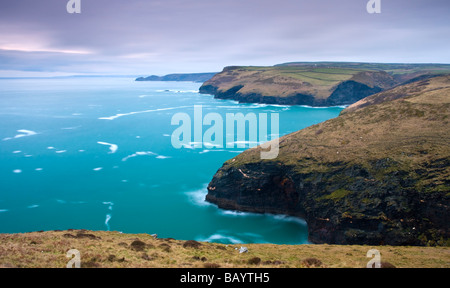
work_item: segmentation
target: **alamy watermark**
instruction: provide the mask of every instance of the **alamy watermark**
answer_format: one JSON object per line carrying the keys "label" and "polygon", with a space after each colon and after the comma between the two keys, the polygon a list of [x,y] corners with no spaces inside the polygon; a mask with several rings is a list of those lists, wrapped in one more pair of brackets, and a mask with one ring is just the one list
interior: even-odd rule
{"label": "alamy watermark", "polygon": [[[196,149],[205,149],[218,148],[216,149],[251,148],[260,144],[261,150],[261,159],[274,159],[278,156],[279,150],[279,113],[270,113],[270,135],[268,134],[269,120],[269,115],[266,113],[249,113],[245,115],[242,113],[226,113],[225,121],[220,113],[209,113],[203,116],[203,109],[202,105],[195,105],[193,119],[188,113],[178,113],[173,116],[170,124],[180,126],[175,129],[171,136],[171,142],[173,147],[177,149],[185,148]],[[204,126],[211,126],[204,132]]]}
{"label": "alamy watermark", "polygon": [[66,267],[69,268],[81,268],[81,255],[80,251],[75,249],[72,249],[67,252],[66,257],[71,259],[67,263]]}
{"label": "alamy watermark", "polygon": [[75,14],[73,13],[80,14],[81,12],[81,0],[69,0],[66,6],[66,9],[69,14]]}
{"label": "alamy watermark", "polygon": [[380,14],[381,12],[381,0],[369,0],[366,7],[368,13],[371,14]]}
{"label": "alamy watermark", "polygon": [[369,258],[373,258],[367,263],[366,267],[369,268],[381,268],[381,254],[378,250],[374,249],[368,251],[366,256]]}
{"label": "alamy watermark", "polygon": [[[81,12],[81,0],[69,0],[66,6],[67,13],[72,14],[80,14]],[[380,14],[381,12],[381,0],[369,0],[366,7],[368,13],[373,14]]]}

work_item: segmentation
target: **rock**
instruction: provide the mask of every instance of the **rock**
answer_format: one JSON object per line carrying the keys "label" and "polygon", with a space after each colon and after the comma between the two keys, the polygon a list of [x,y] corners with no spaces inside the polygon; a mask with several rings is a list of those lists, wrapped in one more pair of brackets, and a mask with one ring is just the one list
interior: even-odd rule
{"label": "rock", "polygon": [[[200,93],[213,95],[218,99],[226,99],[238,101],[242,103],[257,103],[287,105],[332,106],[352,104],[366,97],[393,87],[404,82],[408,83],[413,79],[425,79],[430,73],[430,69],[435,72],[442,68],[439,64],[434,67],[422,65],[382,64],[348,63],[295,63],[265,67],[228,67],[204,83],[200,88]],[[450,66],[445,64],[447,71]]]}
{"label": "rock", "polygon": [[206,200],[217,205],[222,209],[259,213],[281,214],[304,218],[308,224],[309,240],[314,243],[375,245],[445,245],[449,242],[450,230],[450,145],[450,76],[441,76],[396,87],[369,97],[343,111],[339,117],[280,138],[280,153],[277,159],[260,161],[260,146],[248,150],[223,165],[216,174],[209,185]]}
{"label": "rock", "polygon": [[184,248],[190,248],[199,249],[202,244],[194,240],[190,240],[186,241],[183,245]]}
{"label": "rock", "polygon": [[144,251],[146,247],[146,243],[139,240],[136,240],[132,242],[130,246],[131,249],[137,251]]}

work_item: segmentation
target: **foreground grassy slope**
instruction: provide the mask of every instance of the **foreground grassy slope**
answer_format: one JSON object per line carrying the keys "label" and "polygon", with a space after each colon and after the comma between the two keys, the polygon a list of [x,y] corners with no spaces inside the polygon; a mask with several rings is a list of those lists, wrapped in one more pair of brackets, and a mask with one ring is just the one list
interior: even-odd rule
{"label": "foreground grassy slope", "polygon": [[310,240],[316,243],[414,245],[449,245],[450,230],[450,76],[442,76],[411,83],[374,95],[346,109],[339,117],[280,138],[279,156],[275,159],[261,161],[261,147],[251,149],[228,161],[215,175],[208,188],[207,200],[225,209],[264,213],[287,214],[304,218],[308,224]]}
{"label": "foreground grassy slope", "polygon": [[295,246],[264,244],[251,244],[245,245],[250,252],[241,254],[236,249],[242,245],[230,245],[181,241],[170,239],[156,239],[147,234],[122,234],[118,232],[104,232],[79,230],[61,231],[37,232],[22,234],[0,234],[0,268],[14,267],[35,268],[65,268],[69,260],[66,256],[67,251],[74,249],[79,250],[81,255],[81,268],[138,268],[142,267],[157,268],[207,268],[211,267],[232,268],[297,268],[316,267],[339,268],[364,268],[370,259],[366,257],[368,250],[373,249],[379,250],[381,254],[381,261],[386,262],[398,268],[450,268],[450,248],[412,247],[391,247],[315,245],[303,245]]}

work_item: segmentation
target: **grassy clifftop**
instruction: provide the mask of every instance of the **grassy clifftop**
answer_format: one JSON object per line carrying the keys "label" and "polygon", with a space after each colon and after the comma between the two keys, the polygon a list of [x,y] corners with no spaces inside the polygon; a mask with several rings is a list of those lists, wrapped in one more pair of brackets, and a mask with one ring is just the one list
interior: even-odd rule
{"label": "grassy clifftop", "polygon": [[241,254],[235,248],[239,249],[242,245],[229,245],[169,239],[156,239],[147,234],[124,234],[117,232],[106,232],[78,230],[62,231],[37,232],[22,234],[0,234],[0,268],[16,267],[27,268],[65,268],[70,259],[65,256],[70,249],[79,249],[82,268],[203,268],[307,268],[311,267],[344,268],[364,268],[370,259],[365,256],[370,249],[376,249],[380,251],[382,265],[400,268],[449,268],[450,248],[418,247],[393,247],[314,245],[301,245],[297,246],[262,244],[245,244],[249,252]]}
{"label": "grassy clifftop", "polygon": [[200,89],[200,93],[211,94],[220,99],[231,99],[243,102],[252,102],[272,104],[302,105],[325,106],[352,104],[365,97],[393,87],[417,77],[430,75],[450,73],[450,65],[388,64],[342,63],[324,63],[291,63],[268,67],[227,67],[223,71],[204,83]]}
{"label": "grassy clifftop", "polygon": [[280,155],[274,160],[260,160],[260,148],[251,149],[225,163],[214,177],[209,186],[208,201],[215,203],[221,208],[254,212],[287,214],[304,218],[308,224],[310,240],[316,243],[414,245],[448,245],[450,234],[450,120],[450,76],[442,76],[414,82],[369,97],[344,110],[339,117],[280,138]]}

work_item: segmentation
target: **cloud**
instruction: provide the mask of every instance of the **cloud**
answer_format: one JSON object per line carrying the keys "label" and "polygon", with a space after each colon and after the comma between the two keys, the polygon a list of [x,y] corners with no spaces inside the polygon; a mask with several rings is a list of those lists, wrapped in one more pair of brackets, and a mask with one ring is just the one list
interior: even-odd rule
{"label": "cloud", "polygon": [[0,2],[0,70],[53,71],[66,73],[163,74],[174,72],[191,72],[218,71],[228,65],[269,65],[293,61],[321,61],[426,62],[450,63],[450,39],[442,36],[450,34],[447,17],[448,2],[439,0],[426,1],[418,0],[382,0],[382,13],[377,15],[366,13],[366,0],[335,1],[331,0],[230,0],[222,1],[200,0],[98,0],[92,1],[82,0],[82,14],[67,14],[64,0],[9,0]]}

